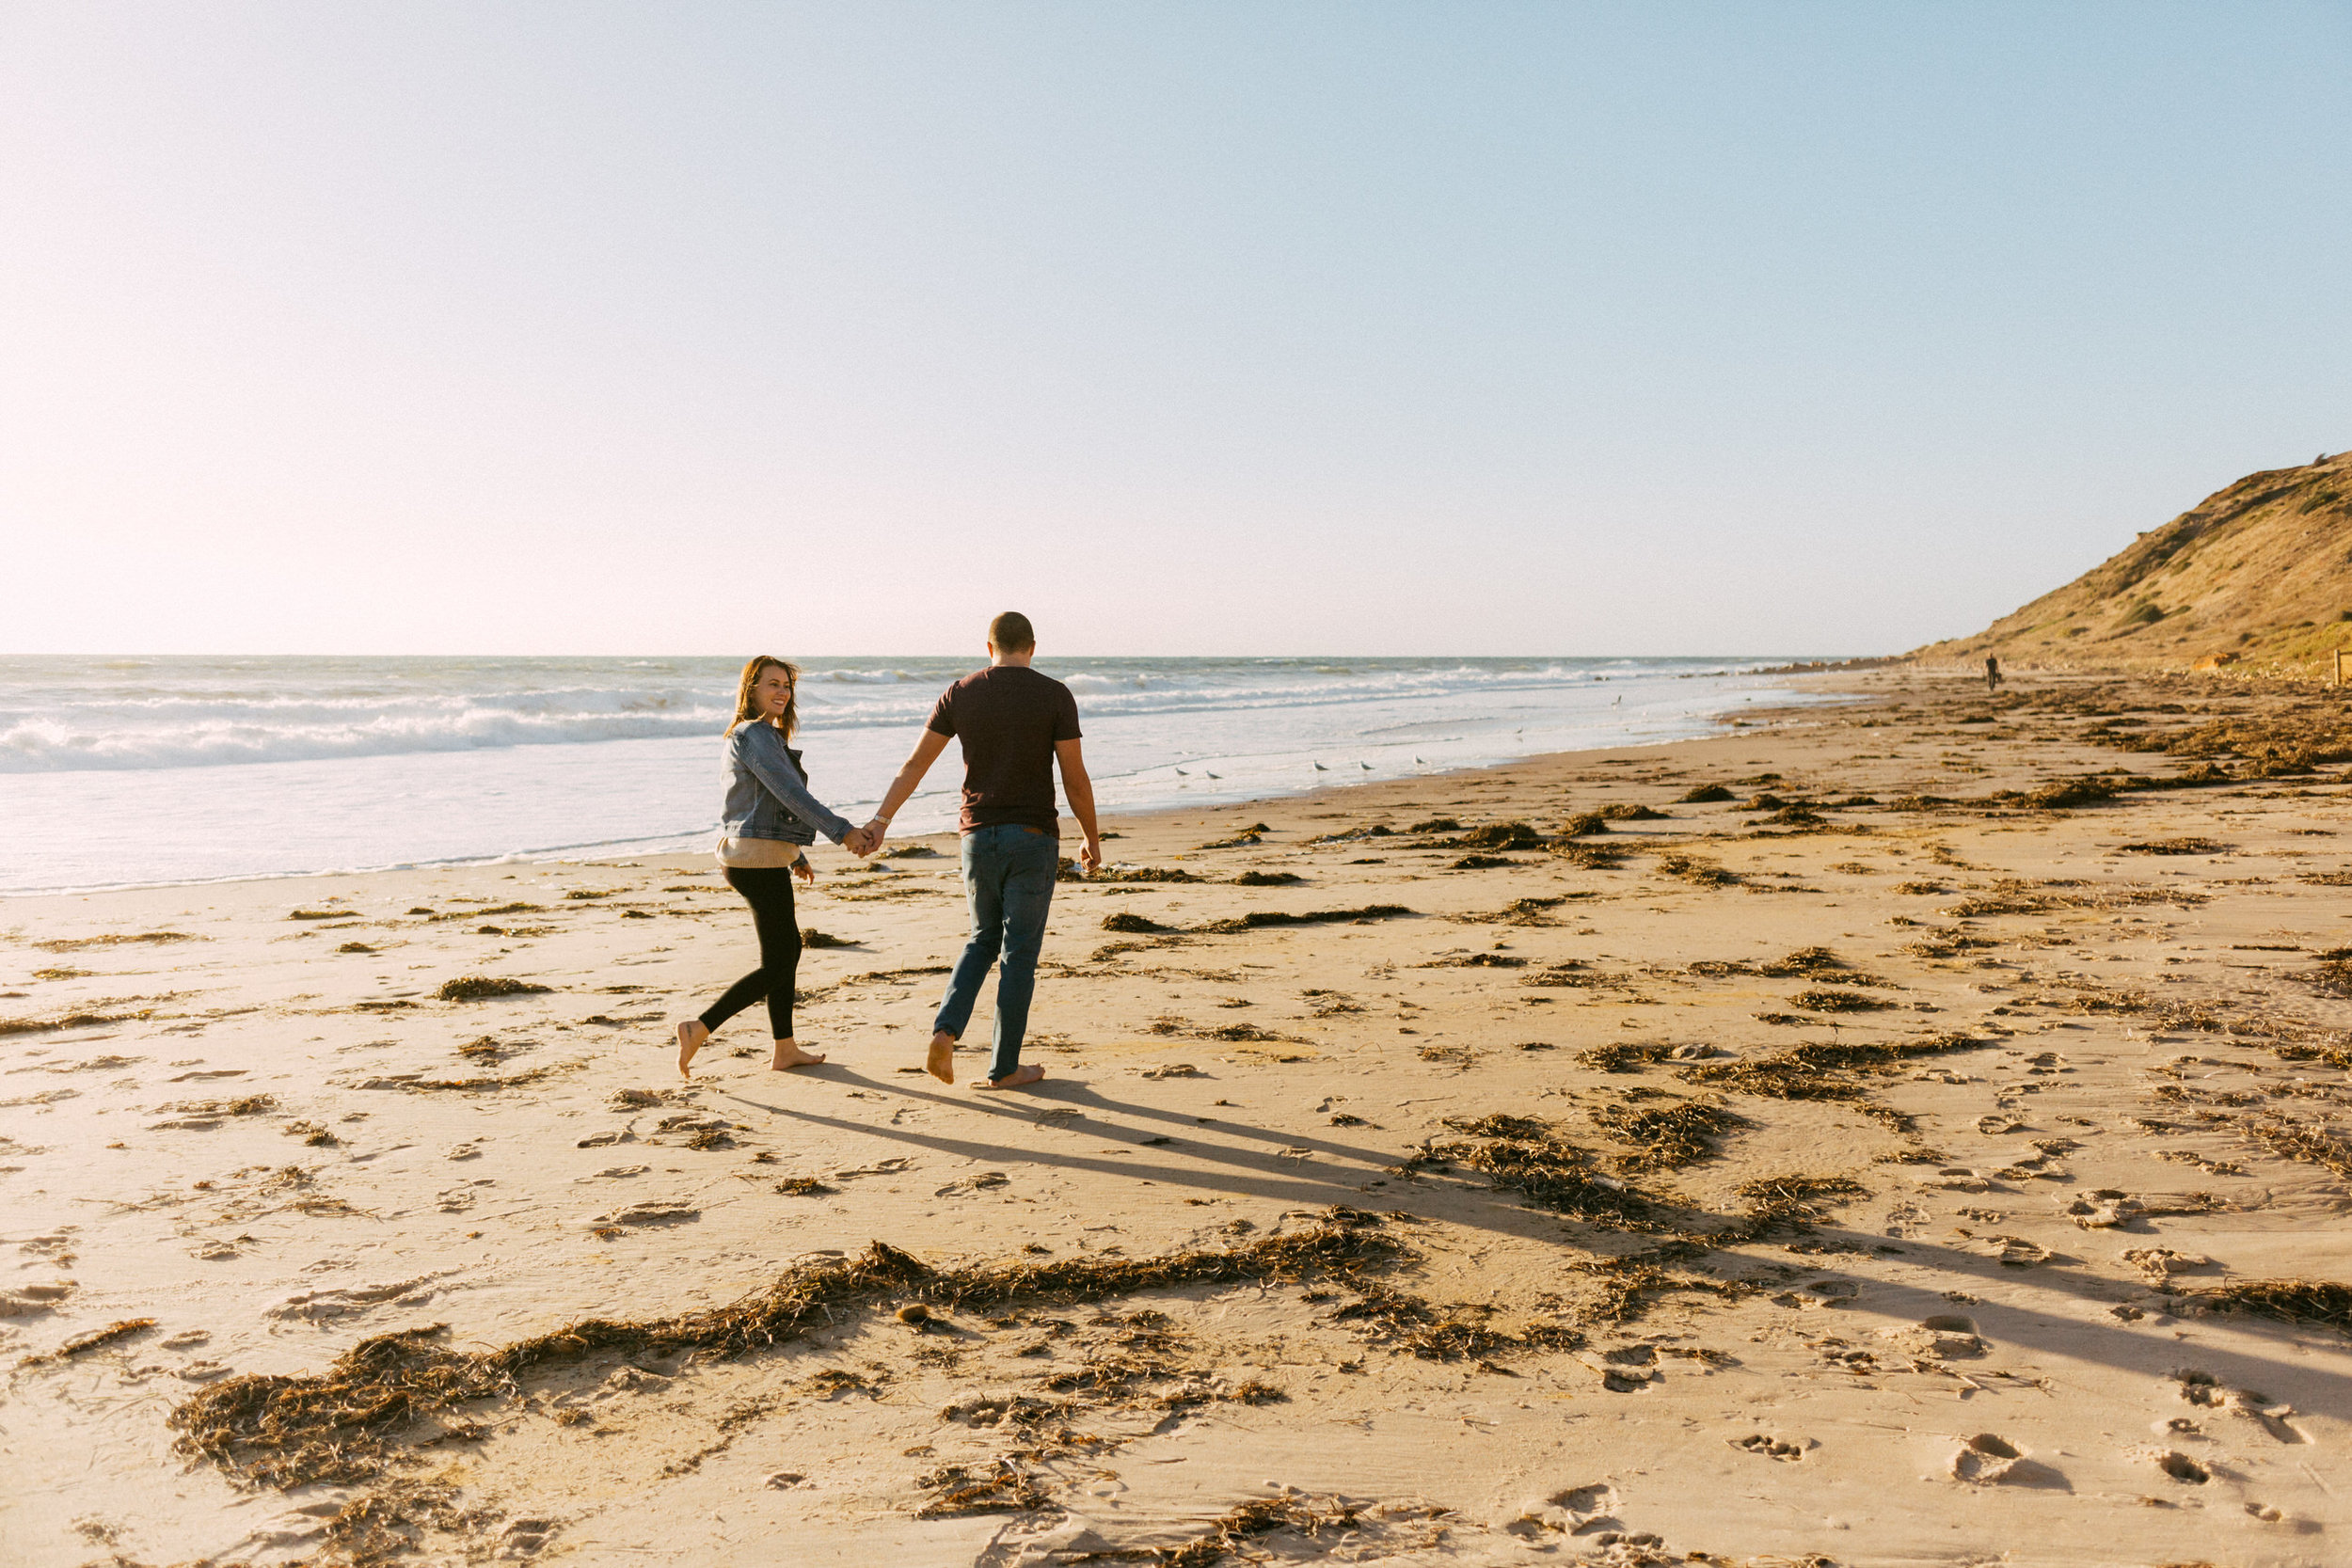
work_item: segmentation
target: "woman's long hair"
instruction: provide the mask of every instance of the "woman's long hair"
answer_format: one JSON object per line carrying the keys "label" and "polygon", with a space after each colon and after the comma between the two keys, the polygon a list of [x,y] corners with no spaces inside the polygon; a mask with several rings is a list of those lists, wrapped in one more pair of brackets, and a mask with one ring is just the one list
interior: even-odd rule
{"label": "woman's long hair", "polygon": [[730,736],[743,723],[761,720],[755,694],[755,688],[770,668],[780,668],[793,684],[794,693],[781,717],[780,727],[787,740],[798,731],[797,687],[800,676],[799,666],[766,654],[751,658],[742,669],[734,716],[725,733]]}

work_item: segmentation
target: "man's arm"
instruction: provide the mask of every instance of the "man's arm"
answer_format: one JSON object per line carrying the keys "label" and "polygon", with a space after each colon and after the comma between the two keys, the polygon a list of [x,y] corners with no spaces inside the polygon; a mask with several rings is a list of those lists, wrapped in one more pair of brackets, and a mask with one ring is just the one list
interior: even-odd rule
{"label": "man's arm", "polygon": [[1104,862],[1091,782],[1082,759],[1082,742],[1078,737],[1056,742],[1056,752],[1061,774],[1063,790],[1071,811],[1080,826],[1084,840],[1080,857],[1081,868],[1089,874],[1098,869]]}
{"label": "man's arm", "polygon": [[891,784],[875,816],[866,826],[877,847],[896,814],[911,797],[947,743],[949,736],[926,728],[908,759]]}

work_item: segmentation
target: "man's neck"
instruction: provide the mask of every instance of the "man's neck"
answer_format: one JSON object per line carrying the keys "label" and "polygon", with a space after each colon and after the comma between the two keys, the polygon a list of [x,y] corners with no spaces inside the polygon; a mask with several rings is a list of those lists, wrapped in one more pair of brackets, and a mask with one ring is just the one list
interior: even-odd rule
{"label": "man's neck", "polygon": [[1018,653],[996,652],[992,659],[992,668],[1028,668],[1034,657],[1034,650]]}

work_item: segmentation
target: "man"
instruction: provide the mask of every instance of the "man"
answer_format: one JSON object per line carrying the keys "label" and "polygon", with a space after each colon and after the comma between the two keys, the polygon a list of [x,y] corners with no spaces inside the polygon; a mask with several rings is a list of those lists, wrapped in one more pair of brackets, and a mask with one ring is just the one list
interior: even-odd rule
{"label": "man", "polygon": [[935,1022],[926,1069],[942,1083],[954,1083],[953,1053],[990,967],[999,959],[993,1054],[983,1088],[1001,1089],[1034,1084],[1045,1075],[1040,1067],[1019,1062],[1037,964],[1060,859],[1052,767],[1058,762],[1064,795],[1084,836],[1079,863],[1089,873],[1101,866],[1102,851],[1091,785],[1083,763],[1076,703],[1066,686],[1031,669],[1036,639],[1026,616],[1011,610],[994,617],[987,633],[990,667],[956,682],[939,698],[922,737],[894,781],[866,834],[875,847],[951,737],[961,739],[966,766],[961,807],[961,869],[971,913],[971,936],[954,969]]}

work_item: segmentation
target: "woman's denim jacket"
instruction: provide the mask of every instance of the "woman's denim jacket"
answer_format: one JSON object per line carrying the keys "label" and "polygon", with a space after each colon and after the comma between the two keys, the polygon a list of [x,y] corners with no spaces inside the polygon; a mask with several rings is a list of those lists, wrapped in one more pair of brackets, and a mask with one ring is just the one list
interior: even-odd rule
{"label": "woman's denim jacket", "polygon": [[765,721],[751,721],[739,725],[727,740],[728,782],[723,816],[723,832],[726,837],[783,840],[804,846],[812,844],[818,832],[838,844],[853,830],[853,825],[823,806],[807,790],[800,752],[787,747],[779,729]]}

